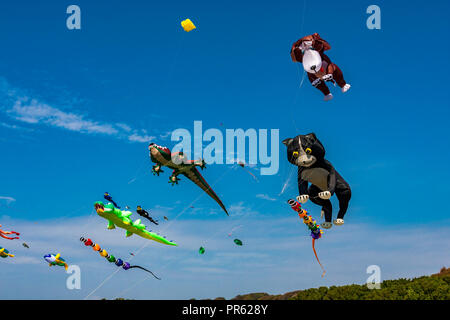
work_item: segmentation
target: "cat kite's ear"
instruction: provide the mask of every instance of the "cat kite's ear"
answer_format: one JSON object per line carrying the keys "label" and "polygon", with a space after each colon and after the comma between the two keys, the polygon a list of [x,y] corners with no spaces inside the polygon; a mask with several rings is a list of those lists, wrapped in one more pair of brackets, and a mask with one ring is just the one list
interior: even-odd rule
{"label": "cat kite's ear", "polygon": [[282,141],[282,143],[287,146],[288,146],[292,143],[293,139],[292,138],[288,138]]}
{"label": "cat kite's ear", "polygon": [[306,135],[306,136],[310,137],[315,140],[318,140],[315,134],[316,133],[310,133]]}
{"label": "cat kite's ear", "polygon": [[315,133],[310,133],[305,136],[308,137],[309,141],[312,145],[313,153],[316,157],[317,158],[324,158],[325,154],[325,149],[321,142],[320,141],[316,136]]}

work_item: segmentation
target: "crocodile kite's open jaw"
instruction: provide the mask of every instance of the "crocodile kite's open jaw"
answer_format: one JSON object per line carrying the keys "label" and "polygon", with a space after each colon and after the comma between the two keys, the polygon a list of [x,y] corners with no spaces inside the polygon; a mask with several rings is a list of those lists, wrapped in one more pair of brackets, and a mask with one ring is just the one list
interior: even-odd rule
{"label": "crocodile kite's open jaw", "polygon": [[149,152],[152,159],[156,158],[159,154],[160,155],[169,162],[171,159],[171,154],[170,150],[166,147],[163,147],[158,145],[154,143],[150,143],[149,148]]}
{"label": "crocodile kite's open jaw", "polygon": [[98,214],[103,213],[104,213],[104,205],[100,203],[95,203],[94,206],[95,209]]}

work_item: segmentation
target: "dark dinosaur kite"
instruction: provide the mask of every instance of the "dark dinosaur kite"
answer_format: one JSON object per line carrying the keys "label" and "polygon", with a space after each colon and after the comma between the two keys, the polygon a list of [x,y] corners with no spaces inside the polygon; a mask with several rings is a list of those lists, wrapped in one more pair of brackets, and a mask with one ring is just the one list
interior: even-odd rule
{"label": "dark dinosaur kite", "polygon": [[179,179],[177,175],[182,174],[193,182],[218,203],[228,216],[227,211],[221,200],[208,184],[197,169],[196,167],[205,168],[205,160],[194,160],[186,161],[182,152],[172,154],[168,148],[157,145],[153,143],[150,143],[149,150],[151,161],[155,163],[152,169],[153,174],[159,175],[163,171],[160,167],[165,166],[174,170],[169,178],[169,183],[178,184]]}

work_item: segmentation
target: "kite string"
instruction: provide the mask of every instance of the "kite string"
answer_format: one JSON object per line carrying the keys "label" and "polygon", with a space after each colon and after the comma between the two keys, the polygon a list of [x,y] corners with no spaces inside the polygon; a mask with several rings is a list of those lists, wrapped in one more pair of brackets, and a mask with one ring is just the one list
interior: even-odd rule
{"label": "kite string", "polygon": [[290,167],[287,180],[286,181],[283,186],[281,191],[278,195],[278,197],[282,195],[286,189],[292,177],[292,175],[294,172],[295,166],[290,166]]}
{"label": "kite string", "polygon": [[[204,196],[205,192],[202,192],[199,196],[181,211],[175,218],[171,219],[170,223],[162,229],[162,233],[163,232],[169,228],[173,223],[175,221],[188,209],[194,204],[202,197]],[[225,171],[217,180],[216,179],[212,185],[214,185],[220,181],[227,173],[229,173],[232,168],[231,166],[227,171]],[[137,252],[139,252],[146,247],[149,243],[150,242],[146,242]]]}
{"label": "kite string", "polygon": [[[261,205],[256,207],[254,210],[256,212],[260,211],[264,208],[270,203],[268,202],[260,202],[262,203]],[[252,211],[248,211],[247,213],[241,216],[238,220],[234,221],[234,224],[236,224],[238,223],[250,214],[252,213]],[[222,228],[224,229],[218,230],[220,231],[216,233],[205,241],[205,243],[219,233],[224,231],[227,228]],[[278,197],[280,196],[274,196],[280,200],[282,200]]]}
{"label": "kite string", "polygon": [[143,158],[143,160],[141,164],[138,169],[133,176],[133,178],[128,181],[128,185],[132,183],[138,179],[146,175],[147,173],[147,172],[143,175],[141,177],[140,173],[145,164],[148,160],[149,159]]}
{"label": "kite string", "polygon": [[[304,0],[303,4],[302,17],[301,21],[300,34],[304,33],[303,32],[305,19],[306,7],[306,0]],[[305,71],[303,70],[302,78],[300,84],[299,88],[296,90],[296,94],[294,100],[293,105],[295,105],[297,101],[297,98],[299,90],[297,90],[302,88],[305,76]],[[298,132],[298,129],[295,122],[295,118],[293,117],[292,119],[294,126]],[[300,68],[297,63],[296,65],[298,72],[299,74],[300,72]],[[292,106],[291,109],[292,111]]]}
{"label": "kite string", "polygon": [[[295,111],[293,108],[297,103],[298,95],[299,97],[299,92],[303,85],[305,78],[305,74],[307,73],[303,70],[301,79],[300,84],[298,89],[296,89],[294,98],[293,102],[290,107],[291,112],[295,115]],[[303,5],[301,24],[300,30],[300,34],[304,33],[303,32],[305,19],[306,5],[306,0],[304,0]],[[290,180],[292,174],[292,170],[290,170],[289,173],[288,178],[283,186],[282,190],[279,195],[283,194]],[[296,124],[295,117],[292,117],[292,123],[295,128],[296,132],[300,131]],[[297,74],[298,72],[299,76],[301,71],[299,66],[296,62]]]}
{"label": "kite string", "polygon": [[94,293],[100,288],[110,279],[121,269],[119,268],[118,268],[109,276],[96,288],[87,295],[83,300],[86,300]]}
{"label": "kite string", "polygon": [[[202,242],[206,243],[213,238],[218,234],[222,232],[228,228],[225,228],[221,229],[211,236],[204,241]],[[250,214],[252,213],[252,211],[248,211],[247,213],[241,216],[238,220],[234,221],[234,224],[236,224],[238,223]],[[263,203],[263,204],[256,208],[255,211],[259,211],[268,205],[268,203]],[[279,198],[278,198],[279,200],[281,199]]]}
{"label": "kite string", "polygon": [[[305,77],[306,72],[303,70],[302,74],[302,78],[299,86],[299,89],[301,89],[303,85]],[[299,68],[298,64],[297,67],[298,68]]]}
{"label": "kite string", "polygon": [[163,83],[163,88],[166,87],[170,80],[173,72],[177,63],[182,47],[183,49],[184,37],[185,39],[184,34],[182,34],[180,39],[177,44],[175,55],[169,68],[168,75],[167,73],[167,78],[164,84]]}

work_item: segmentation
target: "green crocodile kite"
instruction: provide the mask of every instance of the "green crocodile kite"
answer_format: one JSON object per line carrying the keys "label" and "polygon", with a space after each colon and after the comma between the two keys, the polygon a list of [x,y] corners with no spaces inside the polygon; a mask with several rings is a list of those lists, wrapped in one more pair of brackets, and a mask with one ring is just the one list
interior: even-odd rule
{"label": "green crocodile kite", "polygon": [[118,227],[126,230],[126,236],[128,237],[135,234],[147,239],[152,240],[168,245],[176,246],[177,244],[175,242],[167,240],[167,239],[160,235],[146,230],[146,226],[142,224],[140,219],[133,222],[129,217],[131,216],[132,212],[130,211],[122,211],[114,207],[112,203],[105,204],[101,201],[97,201],[94,205],[95,210],[99,216],[107,220],[108,220],[108,229],[113,229],[117,226]]}

